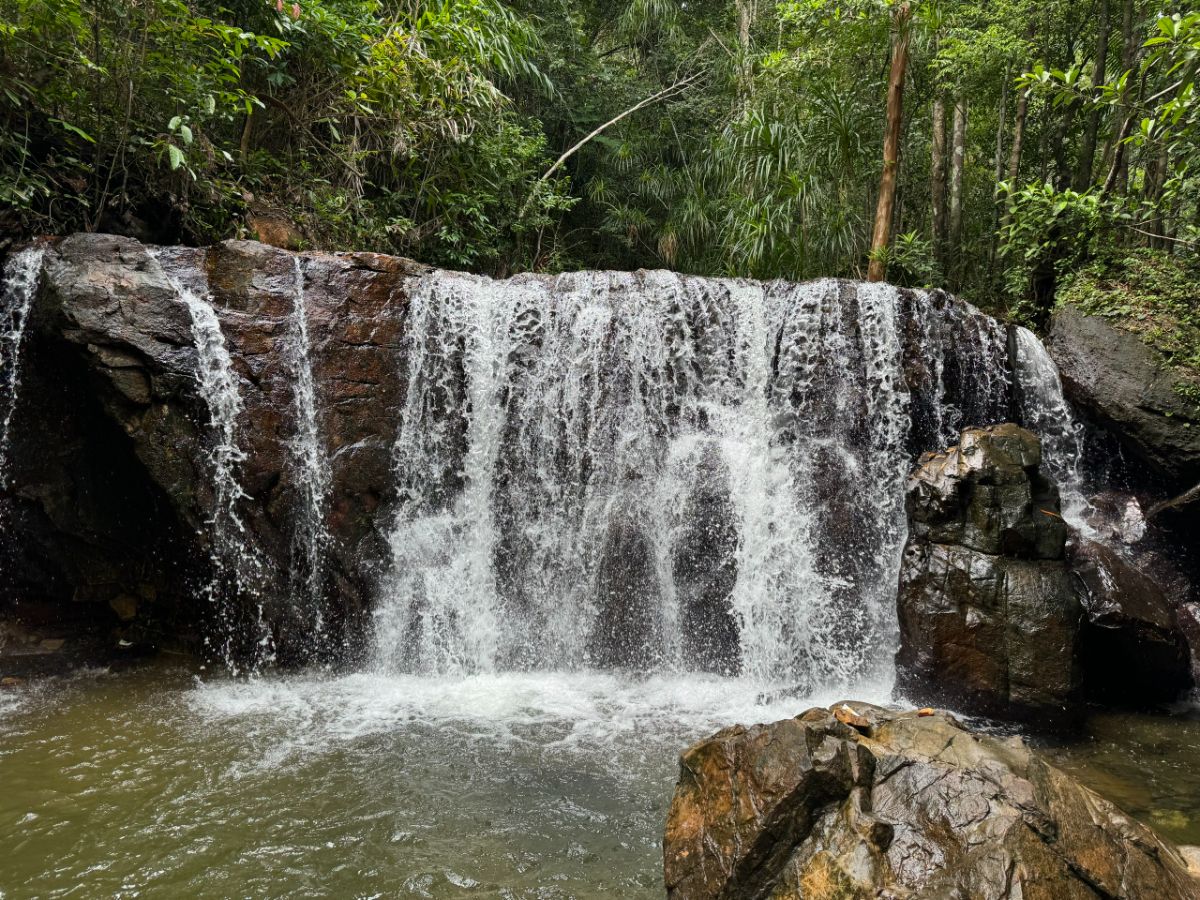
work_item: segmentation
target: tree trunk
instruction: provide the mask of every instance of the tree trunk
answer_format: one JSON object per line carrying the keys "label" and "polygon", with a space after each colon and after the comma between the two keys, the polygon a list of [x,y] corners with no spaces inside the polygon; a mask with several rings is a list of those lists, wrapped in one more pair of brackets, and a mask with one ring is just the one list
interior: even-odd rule
{"label": "tree trunk", "polygon": [[[1013,137],[1008,160],[1007,181],[1010,192],[1014,193],[1018,190],[1021,158],[1024,139],[1025,126],[1028,109],[1028,92],[1022,92],[1018,99],[1014,118]],[[1011,223],[1011,205],[1006,203],[1001,225],[1002,229]]]}
{"label": "tree trunk", "polygon": [[908,23],[912,10],[907,2],[896,7],[893,16],[894,35],[888,88],[886,114],[887,118],[883,154],[884,159],[875,218],[868,272],[868,281],[883,281],[886,275],[886,252],[890,242],[898,172],[902,121],[902,105],[905,74],[908,62],[909,34]]}
{"label": "tree trunk", "polygon": [[1167,147],[1163,144],[1147,168],[1145,189],[1146,201],[1150,206],[1151,212],[1146,229],[1154,235],[1149,242],[1151,247],[1162,248],[1168,243],[1162,238],[1166,233],[1163,207],[1162,202],[1168,174],[1169,160]]}
{"label": "tree trunk", "polygon": [[753,70],[750,57],[751,41],[751,33],[756,13],[756,0],[736,0],[740,57],[738,65],[739,93],[744,100],[751,97],[753,93]]}
{"label": "tree trunk", "polygon": [[[1084,191],[1093,183],[1093,173],[1101,116],[1101,109],[1097,108],[1090,111],[1081,141],[1076,173],[1075,184],[1076,191]],[[1109,11],[1109,0],[1100,0],[1100,14],[1097,37],[1096,56],[1093,72],[1093,83],[1100,86],[1107,77],[1107,60],[1111,29]]]}
{"label": "tree trunk", "polygon": [[[1126,99],[1118,106],[1118,113],[1115,118],[1113,135],[1110,141],[1113,164],[1105,193],[1126,193],[1128,188],[1129,154],[1123,151],[1121,144],[1129,134],[1126,123],[1133,114],[1131,104]],[[1129,72],[1135,65],[1137,50],[1134,26],[1136,0],[1125,0],[1122,18],[1122,72]],[[1126,88],[1126,96],[1131,87],[1127,81]]]}
{"label": "tree trunk", "polygon": [[949,184],[949,244],[951,252],[956,254],[961,250],[963,218],[963,188],[965,165],[966,135],[968,116],[968,106],[966,98],[960,97],[955,101],[954,112]]}
{"label": "tree trunk", "polygon": [[940,94],[933,100],[932,113],[931,188],[932,212],[932,231],[934,256],[939,262],[943,261],[947,236],[946,179],[947,169],[946,146],[946,111],[944,98]]}
{"label": "tree trunk", "polygon": [[[1010,70],[1006,65],[997,111],[997,124],[993,163],[993,179],[997,187],[1004,177],[1004,135],[1007,115],[1008,87],[1010,79]],[[991,235],[989,245],[989,274],[993,271],[999,244],[999,228],[1001,223],[1002,207],[998,202],[993,204]]]}
{"label": "tree trunk", "polygon": [[1053,154],[1055,178],[1055,188],[1060,191],[1065,190],[1071,183],[1073,175],[1069,153],[1069,136],[1079,109],[1078,101],[1071,100],[1065,106],[1054,134],[1054,145]]}

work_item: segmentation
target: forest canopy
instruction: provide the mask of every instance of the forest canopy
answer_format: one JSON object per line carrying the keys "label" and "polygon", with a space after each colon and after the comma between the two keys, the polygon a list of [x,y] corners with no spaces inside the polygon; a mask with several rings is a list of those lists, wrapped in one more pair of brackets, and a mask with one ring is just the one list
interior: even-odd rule
{"label": "forest canopy", "polygon": [[[283,222],[296,246],[378,250],[493,274],[529,269],[666,267],[701,274],[769,277],[862,276],[874,257],[897,283],[949,287],[1023,320],[1039,323],[1064,280],[1148,258],[1190,272],[1200,231],[1195,73],[1200,57],[1200,12],[1130,0],[998,0],[994,2],[847,0],[602,0],[381,2],[370,0],[0,0],[0,231],[12,240],[38,233],[111,230],[161,242],[202,242],[257,235],[264,222]],[[895,183],[884,243],[873,249],[892,77],[900,107]]]}

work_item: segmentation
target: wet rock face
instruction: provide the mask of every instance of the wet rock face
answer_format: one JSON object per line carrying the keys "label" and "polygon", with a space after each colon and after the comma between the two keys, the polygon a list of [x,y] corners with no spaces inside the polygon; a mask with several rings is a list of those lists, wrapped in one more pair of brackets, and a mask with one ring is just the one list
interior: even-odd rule
{"label": "wet rock face", "polygon": [[983,713],[1020,715],[1054,709],[1075,697],[1082,682],[1075,651],[1082,610],[1075,583],[1065,559],[1066,527],[1061,518],[1057,488],[1039,473],[1040,445],[1035,435],[1013,424],[963,431],[960,444],[941,454],[925,454],[906,486],[910,533],[903,557],[898,597],[901,639],[897,659],[899,693],[924,703],[944,703]]}
{"label": "wet rock face", "polygon": [[1172,701],[1192,685],[1192,656],[1186,634],[1190,609],[1176,599],[1186,595],[1188,585],[1182,577],[1171,578],[1171,564],[1150,551],[1133,556],[1132,551],[1119,545],[1108,546],[1074,534],[1068,546],[1069,565],[1081,584],[1086,621],[1080,635],[1079,652],[1088,698],[1105,703],[1125,703],[1135,705]]}
{"label": "wet rock face", "polygon": [[[76,235],[61,242],[46,255],[42,295],[35,307],[29,352],[63,360],[82,373],[79,388],[115,428],[113,457],[121,457],[122,490],[149,498],[138,502],[155,513],[139,524],[148,534],[170,533],[186,544],[176,557],[203,560],[213,501],[212,477],[206,466],[212,442],[208,411],[196,391],[197,359],[189,311],[168,279],[210,294],[233,363],[243,406],[237,421],[237,442],[245,457],[237,475],[244,494],[237,510],[261,559],[265,615],[277,633],[283,663],[307,653],[288,599],[287,581],[299,492],[289,450],[295,438],[294,379],[286,352],[296,300],[295,255],[257,243],[231,241],[206,250],[179,248],[163,251],[157,260],[135,240],[102,235]],[[403,330],[408,283],[423,269],[405,260],[366,254],[308,254],[302,260],[320,442],[328,454],[331,481],[329,586],[339,655],[352,654],[365,631],[362,621],[374,571],[362,562],[384,558],[376,520],[392,490],[391,454],[403,385],[396,361]],[[35,416],[23,395],[13,433],[25,436],[14,452],[14,483],[21,485],[14,514],[34,522],[64,520],[60,468],[48,470],[31,421]],[[36,551],[46,567],[78,556],[78,544],[104,546],[103,528],[68,522],[69,535],[49,534]],[[116,619],[138,621],[162,615],[152,602],[110,604],[116,596],[137,596],[138,584],[123,584],[118,577],[104,598]],[[62,585],[32,581],[21,593],[50,598],[99,576],[73,567]],[[176,606],[198,605],[198,577],[153,586],[176,597]],[[172,569],[152,545],[138,561],[115,560],[112,567],[153,572]],[[52,369],[35,359],[25,369],[36,380]]]}
{"label": "wet rock face", "polygon": [[980,900],[1061,900],[1065,898],[1200,898],[1200,884],[1189,877],[1183,857],[1149,830],[1029,751],[1018,738],[1005,741],[969,732],[947,715],[896,714],[863,704],[849,704],[850,712],[813,709],[794,719],[761,726],[729,728],[685,750],[664,836],[665,881],[670,900],[758,900],[764,898],[969,897]]}
{"label": "wet rock face", "polygon": [[1174,391],[1178,376],[1167,369],[1165,360],[1133,334],[1119,330],[1101,317],[1089,316],[1070,306],[1055,311],[1047,348],[1060,369],[1063,385],[1070,399],[1088,411],[1101,424],[1109,426],[1131,452],[1167,480],[1167,493],[1179,493],[1193,486],[1200,477],[1200,416],[1196,407]]}

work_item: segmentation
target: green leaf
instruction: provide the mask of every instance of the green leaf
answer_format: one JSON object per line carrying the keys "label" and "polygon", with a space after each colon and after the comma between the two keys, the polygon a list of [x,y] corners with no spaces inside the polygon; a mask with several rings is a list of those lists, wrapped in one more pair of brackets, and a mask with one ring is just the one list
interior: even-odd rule
{"label": "green leaf", "polygon": [[193,141],[193,135],[189,126],[185,125],[180,125],[179,131],[184,143],[190,145]]}
{"label": "green leaf", "polygon": [[51,121],[57,124],[65,130],[77,136],[90,143],[95,143],[95,139],[86,132],[71,123],[58,119],[51,119]]}
{"label": "green leaf", "polygon": [[170,167],[173,171],[178,169],[185,163],[185,157],[183,151],[175,145],[168,145],[168,152],[170,163]]}
{"label": "green leaf", "polygon": [[174,132],[178,128],[182,121],[181,116],[176,115],[169,121],[167,126],[169,131]]}

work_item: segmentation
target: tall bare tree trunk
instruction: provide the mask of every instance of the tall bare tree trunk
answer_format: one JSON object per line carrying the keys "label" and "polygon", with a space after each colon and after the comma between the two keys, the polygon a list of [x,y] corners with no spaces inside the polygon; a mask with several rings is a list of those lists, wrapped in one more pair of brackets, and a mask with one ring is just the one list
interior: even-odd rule
{"label": "tall bare tree trunk", "polygon": [[753,93],[753,69],[750,56],[752,29],[756,15],[756,0],[737,0],[736,7],[738,26],[739,49],[742,58],[738,61],[739,71],[739,93],[743,99],[749,99]]}
{"label": "tall bare tree trunk", "polygon": [[958,254],[961,248],[963,220],[963,196],[966,142],[966,132],[968,121],[968,104],[966,98],[960,96],[955,102],[953,117],[953,129],[951,151],[949,185],[949,245],[951,253]]}
{"label": "tall bare tree trunk", "polygon": [[[1028,107],[1028,92],[1022,92],[1019,96],[1014,117],[1013,136],[1009,154],[1007,177],[1010,192],[1015,192],[1019,186],[1020,167]],[[1011,206],[1007,203],[1002,218],[1002,229],[1011,223]]]}
{"label": "tall bare tree trunk", "polygon": [[[1075,190],[1082,191],[1091,186],[1101,117],[1101,110],[1097,108],[1090,112],[1081,141],[1075,180]],[[1107,77],[1107,60],[1111,31],[1109,8],[1109,0],[1100,0],[1100,10],[1097,36],[1096,55],[1092,78],[1095,85],[1101,85]]]}
{"label": "tall bare tree trunk", "polygon": [[1147,223],[1147,230],[1154,235],[1149,242],[1152,247],[1161,248],[1168,243],[1162,238],[1166,233],[1162,199],[1164,195],[1169,168],[1169,159],[1167,147],[1164,143],[1147,168],[1145,187],[1146,200],[1151,207],[1152,213]]}
{"label": "tall bare tree trunk", "polygon": [[939,94],[934,99],[932,109],[931,189],[933,250],[936,259],[941,262],[944,256],[947,234],[946,183],[947,168],[946,139],[946,111],[944,97]]}
{"label": "tall bare tree trunk", "polygon": [[[1112,159],[1112,167],[1109,177],[1106,181],[1105,193],[1117,192],[1123,194],[1127,192],[1128,185],[1129,157],[1128,153],[1123,151],[1122,143],[1128,136],[1131,130],[1126,125],[1133,115],[1131,104],[1126,99],[1119,104],[1118,111],[1113,124],[1113,130],[1106,153],[1106,159]],[[1136,38],[1134,28],[1136,0],[1125,0],[1122,15],[1122,72],[1129,72],[1134,66],[1137,54]],[[1127,82],[1126,94],[1133,86]]]}
{"label": "tall bare tree trunk", "polygon": [[903,120],[902,111],[903,92],[908,56],[910,34],[908,24],[912,10],[907,2],[895,7],[893,15],[894,31],[886,110],[886,125],[883,154],[883,167],[876,210],[868,271],[868,281],[883,281],[886,275],[886,252],[890,242],[898,172],[901,136]]}

